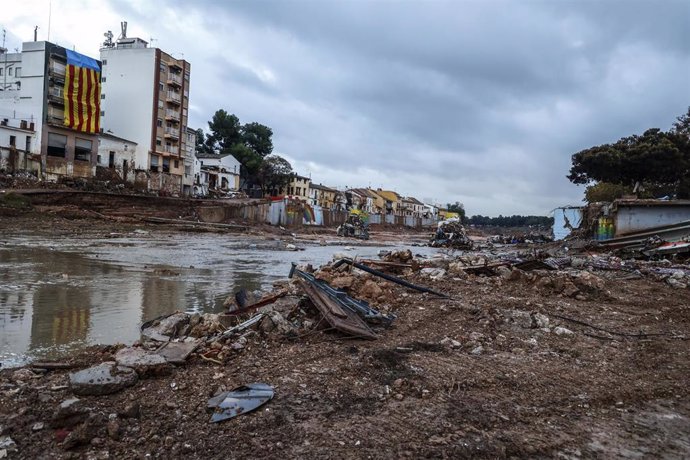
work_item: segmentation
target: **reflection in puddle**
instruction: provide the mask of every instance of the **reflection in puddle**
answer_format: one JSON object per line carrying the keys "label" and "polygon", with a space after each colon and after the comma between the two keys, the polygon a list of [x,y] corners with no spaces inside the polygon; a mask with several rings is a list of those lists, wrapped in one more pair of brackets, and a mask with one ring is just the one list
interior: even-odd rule
{"label": "reflection in puddle", "polygon": [[[190,312],[220,312],[227,296],[238,289],[256,290],[269,288],[273,281],[287,277],[291,262],[321,264],[330,259],[333,253],[344,251],[340,246],[311,246],[300,252],[276,251],[277,242],[260,242],[250,246],[243,237],[214,234],[205,235],[165,234],[146,235],[138,234],[120,235],[104,239],[72,237],[48,238],[45,233],[20,235],[5,235],[0,250],[0,361],[3,367],[17,365],[34,358],[55,358],[67,352],[93,344],[130,343],[139,338],[139,326],[143,321],[178,310]],[[351,256],[374,257],[381,247],[362,247],[347,253]],[[430,254],[436,251],[429,248],[414,248],[416,253]]]}

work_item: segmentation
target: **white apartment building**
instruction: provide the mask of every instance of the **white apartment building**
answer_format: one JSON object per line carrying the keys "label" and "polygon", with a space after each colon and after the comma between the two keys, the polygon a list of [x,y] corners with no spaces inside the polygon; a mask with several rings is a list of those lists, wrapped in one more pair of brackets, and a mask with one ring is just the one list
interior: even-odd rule
{"label": "white apartment building", "polygon": [[112,43],[107,43],[100,51],[102,66],[101,125],[103,130],[137,143],[136,158],[132,167],[139,171],[148,171],[148,188],[175,194],[182,194],[185,186],[191,183],[185,180],[186,169],[185,158],[189,153],[186,147],[188,115],[190,72],[190,64],[183,59],[177,59],[157,48],[149,48],[147,42],[139,38],[123,37]]}

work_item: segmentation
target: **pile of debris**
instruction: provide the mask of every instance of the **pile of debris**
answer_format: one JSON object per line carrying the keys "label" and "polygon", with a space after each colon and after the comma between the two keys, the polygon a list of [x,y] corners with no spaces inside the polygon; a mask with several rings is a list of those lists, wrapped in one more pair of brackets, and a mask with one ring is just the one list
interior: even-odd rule
{"label": "pile of debris", "polygon": [[364,218],[360,214],[354,213],[350,213],[347,219],[344,223],[337,227],[336,232],[338,236],[345,237],[350,237],[365,240],[369,240],[369,230],[368,225]]}
{"label": "pile of debris", "polygon": [[461,223],[459,218],[455,217],[439,222],[435,234],[431,236],[430,246],[435,247],[444,247],[458,249],[472,249],[473,245],[472,241],[467,235],[464,227]]}

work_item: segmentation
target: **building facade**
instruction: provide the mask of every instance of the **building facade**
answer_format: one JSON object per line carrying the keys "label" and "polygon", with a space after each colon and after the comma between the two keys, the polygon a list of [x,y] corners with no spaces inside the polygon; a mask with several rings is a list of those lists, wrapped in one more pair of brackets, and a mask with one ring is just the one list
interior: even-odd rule
{"label": "building facade", "polygon": [[185,185],[191,185],[189,180],[185,181],[187,130],[191,65],[183,59],[177,59],[157,48],[149,48],[147,42],[141,39],[124,37],[103,47],[100,54],[103,67],[102,78],[101,123],[104,131],[135,141],[138,147],[134,167],[137,171],[147,171],[149,188],[166,194],[179,195],[183,193]]}
{"label": "building facade", "polygon": [[89,178],[95,174],[98,145],[100,85],[101,62],[46,41],[23,42],[21,52],[9,54],[4,52],[0,56],[1,77],[0,108],[1,120],[8,128],[17,122],[20,129],[32,131],[33,135],[23,134],[21,140],[15,138],[15,142],[32,158],[38,159],[35,170],[41,178],[53,181],[65,176]]}

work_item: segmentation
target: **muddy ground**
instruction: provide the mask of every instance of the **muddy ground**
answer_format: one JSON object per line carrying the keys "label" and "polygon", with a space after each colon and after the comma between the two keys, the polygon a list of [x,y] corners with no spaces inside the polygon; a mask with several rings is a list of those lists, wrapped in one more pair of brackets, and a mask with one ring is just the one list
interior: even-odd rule
{"label": "muddy ground", "polygon": [[[243,349],[233,350],[221,365],[204,360],[196,353],[169,375],[144,379],[118,393],[102,396],[79,396],[81,408],[92,417],[73,428],[54,417],[60,403],[74,397],[68,385],[69,370],[52,370],[45,373],[13,368],[0,371],[0,455],[6,435],[15,444],[3,447],[9,458],[415,458],[689,458],[690,449],[690,289],[643,274],[585,266],[554,272],[507,270],[496,276],[478,276],[450,270],[432,279],[418,271],[402,273],[406,279],[450,294],[450,300],[422,294],[379,280],[374,294],[361,290],[371,276],[358,273],[348,284],[351,294],[365,296],[373,306],[399,316],[390,329],[379,329],[379,339],[368,342],[317,328],[286,335],[260,329],[249,335]],[[256,412],[211,425],[206,400],[222,390],[253,382],[265,382],[275,387],[275,398]],[[67,220],[59,216],[25,214],[8,225],[50,225],[57,231],[107,231],[94,220]],[[119,347],[107,346],[64,360],[80,368],[111,359]],[[92,431],[77,442],[64,441],[70,432],[85,429]],[[324,273],[331,280],[345,275]],[[287,299],[297,304],[299,295]]]}

